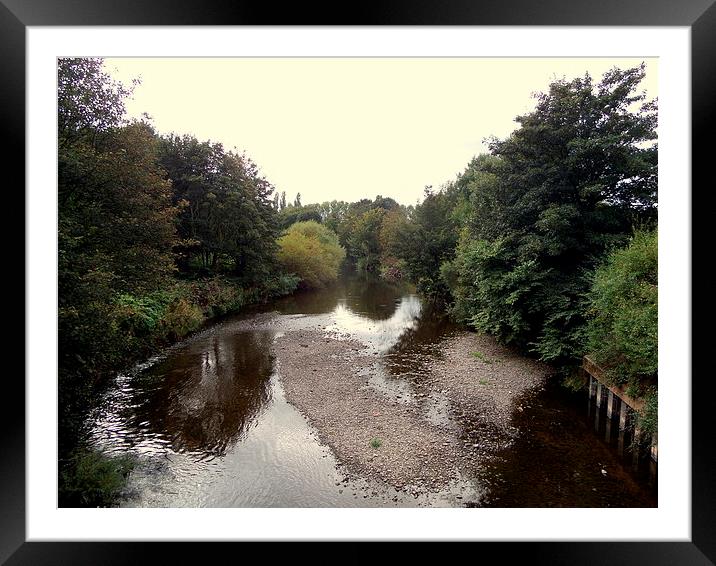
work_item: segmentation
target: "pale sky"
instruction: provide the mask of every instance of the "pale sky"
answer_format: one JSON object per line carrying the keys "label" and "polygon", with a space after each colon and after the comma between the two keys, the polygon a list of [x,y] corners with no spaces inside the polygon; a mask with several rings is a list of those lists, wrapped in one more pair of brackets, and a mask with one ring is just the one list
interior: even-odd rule
{"label": "pale sky", "polygon": [[336,199],[350,201],[382,195],[410,205],[421,199],[426,184],[436,188],[460,174],[473,156],[488,151],[483,139],[493,135],[503,138],[516,128],[515,117],[534,109],[533,92],[544,91],[554,78],[583,76],[587,70],[597,83],[603,72],[614,66],[628,68],[645,61],[648,73],[641,85],[650,100],[657,96],[657,59],[527,58],[107,58],[105,66],[112,76],[128,84],[134,78],[142,79],[126,107],[131,118],[147,112],[159,133],[191,134],[203,141],[221,142],[227,149],[244,150],[279,192],[285,191],[290,203],[299,191],[304,204]]}

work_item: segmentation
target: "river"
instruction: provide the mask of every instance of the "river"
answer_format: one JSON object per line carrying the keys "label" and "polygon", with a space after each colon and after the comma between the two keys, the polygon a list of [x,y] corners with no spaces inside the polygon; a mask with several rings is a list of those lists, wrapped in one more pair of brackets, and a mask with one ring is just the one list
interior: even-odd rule
{"label": "river", "polygon": [[[523,396],[512,418],[515,440],[475,467],[473,471],[436,490],[417,494],[347,471],[305,416],[289,403],[274,352],[275,341],[284,333],[310,324],[327,332],[348,335],[374,350],[377,362],[367,379],[369,386],[392,401],[414,397],[428,371],[426,362],[438,355],[441,342],[463,331],[423,303],[411,288],[346,275],[328,289],[298,294],[218,322],[116,378],[90,419],[91,443],[107,452],[133,454],[137,463],[128,480],[120,506],[167,507],[346,507],[373,506],[646,507],[656,506],[656,481],[647,464],[617,450],[615,440],[596,427],[586,394],[570,392],[553,380]],[[463,426],[446,401],[438,396],[420,404],[425,420],[437,426]],[[255,324],[274,312],[272,325]]]}

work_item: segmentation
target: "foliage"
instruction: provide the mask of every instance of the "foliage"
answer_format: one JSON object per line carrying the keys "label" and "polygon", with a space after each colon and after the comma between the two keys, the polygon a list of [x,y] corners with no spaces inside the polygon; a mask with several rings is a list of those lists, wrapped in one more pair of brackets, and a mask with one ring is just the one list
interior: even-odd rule
{"label": "foliage", "polygon": [[244,154],[225,151],[222,145],[199,141],[192,136],[172,136],[160,139],[160,163],[173,185],[173,200],[180,209],[178,220],[178,233],[182,240],[178,266],[184,271],[190,271],[194,257],[200,261],[200,269],[205,273],[231,272],[246,284],[252,284],[272,275],[275,269],[276,238],[278,234],[277,212],[273,205],[272,197],[273,187],[259,174],[257,165]]}
{"label": "foliage", "polygon": [[593,286],[589,295],[589,323],[587,329],[587,348],[593,354],[595,361],[605,368],[615,383],[626,384],[645,382],[656,377],[658,369],[658,245],[657,230],[647,231],[640,230],[635,233],[628,247],[613,251],[596,271]]}
{"label": "foliage", "polygon": [[406,275],[415,282],[420,292],[429,297],[439,299],[448,295],[448,289],[440,275],[440,266],[445,262],[453,259],[458,238],[458,228],[452,213],[457,200],[457,193],[449,186],[444,190],[434,192],[429,187],[425,189],[425,196],[423,202],[415,208],[409,223],[401,223],[396,227],[394,239],[391,248],[405,263]]}
{"label": "foliage", "polygon": [[372,438],[370,442],[370,446],[375,449],[380,448],[378,447],[382,446],[382,441],[378,438]]}
{"label": "foliage", "polygon": [[94,137],[96,133],[120,126],[124,121],[124,100],[131,94],[132,89],[112,79],[103,69],[103,61],[99,58],[59,58],[57,63],[58,67],[58,130],[61,134],[60,145],[77,140],[82,137]]}
{"label": "foliage", "polygon": [[359,270],[366,272],[377,272],[380,267],[381,248],[379,236],[384,217],[386,213],[384,209],[380,208],[371,208],[356,218],[352,225],[350,233],[347,239],[348,247],[351,251],[351,256],[356,259],[356,265]]}
{"label": "foliage", "polygon": [[[125,346],[122,330],[119,326],[114,298],[123,293],[146,293],[167,283],[173,271],[172,247],[175,243],[174,220],[176,209],[172,206],[170,188],[156,162],[157,143],[151,128],[143,123],[122,124],[124,91],[109,80],[96,59],[62,59],[59,63],[59,89],[58,218],[59,363],[61,378],[114,366],[122,357]],[[99,93],[87,89],[99,89]]]}
{"label": "foliage", "polygon": [[293,224],[299,222],[303,222],[311,220],[317,222],[322,222],[322,216],[320,208],[320,205],[312,204],[304,206],[288,206],[280,211],[278,222],[281,229],[285,230]]}
{"label": "foliage", "polygon": [[637,443],[641,442],[644,443],[653,441],[658,433],[658,392],[656,386],[649,386],[644,393],[643,398],[645,403],[644,408],[641,412],[637,413],[636,424],[641,430],[642,434],[641,438],[636,438]]}
{"label": "foliage", "polygon": [[324,226],[313,221],[294,223],[278,241],[279,247],[278,259],[285,270],[300,277],[303,286],[315,288],[324,286],[328,283],[337,279],[338,271],[341,264],[345,257],[345,251],[340,245],[336,234]]}
{"label": "foliage", "polygon": [[590,274],[606,250],[625,242],[633,224],[652,221],[656,218],[657,167],[655,138],[656,105],[635,91],[644,74],[643,66],[625,70],[612,69],[595,85],[590,77],[554,81],[547,92],[538,94],[535,111],[517,118],[520,127],[504,140],[493,139],[490,143],[491,155],[476,158],[446,193],[455,192],[452,220],[463,226],[455,258],[434,252],[432,256],[453,262],[441,268],[442,282],[450,288],[454,299],[453,313],[463,321],[539,355],[542,359],[564,364],[575,361],[584,351],[587,294],[591,283]]}
{"label": "foliage", "polygon": [[62,467],[60,474],[59,489],[59,506],[64,507],[105,507],[112,506],[121,492],[125,485],[126,479],[134,466],[134,460],[127,456],[109,456],[95,449],[77,448],[72,454],[68,460]]}

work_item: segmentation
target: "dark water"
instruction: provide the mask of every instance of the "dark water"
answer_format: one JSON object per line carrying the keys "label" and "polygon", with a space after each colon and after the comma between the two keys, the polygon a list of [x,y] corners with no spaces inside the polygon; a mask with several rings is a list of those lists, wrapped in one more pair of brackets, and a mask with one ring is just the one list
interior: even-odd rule
{"label": "dark water", "polygon": [[347,479],[330,451],[319,443],[314,431],[301,414],[286,401],[271,353],[272,342],[281,331],[319,322],[325,329],[349,333],[382,354],[369,384],[392,399],[417,399],[426,417],[439,424],[460,427],[450,417],[450,406],[438,396],[420,397],[425,361],[436,354],[439,342],[458,330],[440,313],[426,307],[410,289],[348,276],[329,289],[292,296],[260,310],[279,311],[279,321],[269,330],[247,324],[259,311],[224,320],[118,378],[109,390],[91,426],[93,443],[107,452],[134,454],[138,463],[130,476],[122,506],[202,507],[448,506],[637,507],[656,505],[656,481],[646,462],[633,460],[629,452],[620,456],[618,433],[608,436],[594,421],[594,408],[588,411],[587,396],[570,393],[553,383],[519,401],[514,423],[522,434],[486,468],[453,484],[443,492],[415,497],[379,483]]}

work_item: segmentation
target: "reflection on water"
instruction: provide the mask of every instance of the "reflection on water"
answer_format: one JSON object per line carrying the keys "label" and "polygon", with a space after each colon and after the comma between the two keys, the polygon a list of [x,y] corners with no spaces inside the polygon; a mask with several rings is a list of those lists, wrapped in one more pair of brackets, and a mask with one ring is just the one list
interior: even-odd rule
{"label": "reflection on water", "polygon": [[[349,334],[380,353],[368,383],[394,401],[414,403],[430,421],[446,425],[450,407],[439,395],[428,398],[417,395],[426,376],[425,361],[439,354],[439,342],[456,330],[443,313],[423,304],[410,288],[346,276],[329,289],[290,296],[263,309],[281,313],[275,326],[247,330],[246,315],[226,319],[130,372],[117,376],[91,426],[93,442],[106,451],[132,453],[138,457],[123,506],[281,507],[459,505],[456,495],[470,493],[473,487],[490,489],[492,504],[577,506],[585,501],[581,488],[567,489],[566,473],[555,491],[547,479],[535,490],[532,480],[569,469],[569,473],[594,467],[594,454],[599,454],[599,466],[609,458],[594,435],[585,433],[564,400],[554,393],[542,400],[543,411],[533,412],[518,424],[527,433],[498,462],[491,477],[482,477],[476,485],[460,484],[445,493],[414,498],[387,486],[345,480],[331,451],[320,443],[304,417],[285,400],[270,348],[277,335],[291,326],[314,323],[328,331]],[[615,501],[599,487],[599,505]],[[573,475],[575,486],[580,486],[581,476]],[[546,429],[560,432],[551,436],[544,433]]]}
{"label": "reflection on water", "polygon": [[122,387],[124,398],[111,399],[110,413],[96,423],[95,436],[114,437],[121,439],[123,448],[137,448],[143,453],[168,450],[179,453],[190,453],[198,459],[209,459],[224,455],[229,447],[240,440],[270,400],[270,381],[272,366],[269,350],[272,337],[269,332],[237,332],[233,333],[212,333],[203,340],[190,341],[185,347],[174,350],[170,355],[150,368],[133,376],[123,378]]}
{"label": "reflection on water", "polygon": [[[222,322],[167,351],[164,356],[117,377],[115,387],[109,390],[92,428],[92,440],[106,451],[134,453],[140,462],[131,475],[125,505],[156,506],[328,506],[416,505],[414,500],[383,485],[382,499],[362,493],[370,487],[359,482],[345,483],[330,450],[320,444],[305,419],[284,398],[271,353],[271,344],[281,329],[281,323],[273,330],[247,330],[242,315]],[[384,353],[408,331],[415,331],[421,312],[421,301],[407,289],[348,277],[332,287],[318,292],[300,293],[271,305],[294,323],[313,319],[294,319],[295,315],[319,315],[326,329],[349,334]],[[429,503],[436,505],[449,504],[440,496]]]}
{"label": "reflection on water", "polygon": [[336,322],[328,329],[349,333],[355,338],[364,343],[369,345],[379,352],[383,354],[396,344],[401,336],[407,331],[415,328],[421,312],[421,303],[418,297],[414,295],[407,295],[391,305],[394,309],[392,315],[388,318],[379,318],[375,319],[365,314],[356,312],[349,307],[347,299],[341,299],[332,314]]}

